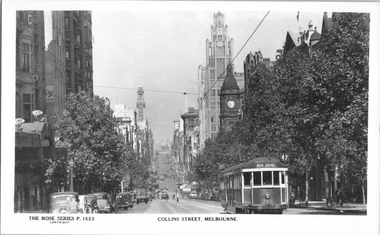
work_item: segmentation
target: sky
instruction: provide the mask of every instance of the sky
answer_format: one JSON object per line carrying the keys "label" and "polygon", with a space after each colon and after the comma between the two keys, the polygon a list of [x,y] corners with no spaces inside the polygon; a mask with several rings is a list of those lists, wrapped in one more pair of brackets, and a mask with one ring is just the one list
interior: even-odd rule
{"label": "sky", "polygon": [[[15,214],[12,202],[14,195],[14,162],[15,137],[14,124],[15,95],[15,41],[16,10],[93,10],[94,60],[94,77],[95,93],[100,96],[110,98],[112,107],[116,103],[123,103],[132,108],[136,106],[136,92],[138,85],[144,86],[148,117],[156,141],[172,139],[173,121],[179,119],[180,114],[185,112],[185,97],[172,91],[197,93],[197,69],[199,64],[205,65],[205,40],[210,37],[214,14],[220,11],[225,15],[225,22],[229,28],[229,36],[234,39],[235,54],[239,51],[266,13],[272,10],[235,61],[236,72],[242,72],[243,59],[250,51],[254,52],[260,49],[265,57],[274,58],[276,50],[281,47],[285,39],[286,31],[298,31],[296,16],[300,10],[300,26],[304,27],[314,17],[314,25],[320,30],[320,23],[317,17],[325,11],[355,11],[371,12],[370,78],[368,142],[369,153],[368,168],[368,188],[377,189],[379,184],[379,129],[380,111],[379,107],[380,69],[379,36],[378,25],[380,25],[379,3],[368,3],[342,2],[336,3],[324,2],[316,4],[301,2],[292,3],[268,2],[260,4],[253,2],[212,1],[207,4],[198,2],[163,2],[159,5],[144,1],[132,4],[121,1],[66,2],[62,1],[26,1],[4,0],[2,4],[2,52],[1,88],[2,92],[1,123],[1,155],[1,186],[2,192],[1,215],[1,232],[22,234],[41,233],[61,231],[50,227],[55,225],[30,220],[29,215]],[[102,234],[119,233],[127,218],[128,224],[128,233],[135,234],[145,233],[152,234],[163,231],[173,234],[186,232],[189,225],[192,233],[201,233],[205,231],[211,234],[230,233],[247,234],[247,227],[252,226],[251,218],[240,216],[237,226],[226,226],[222,223],[212,224],[198,223],[194,226],[180,222],[171,225],[168,231],[166,223],[157,221],[157,215],[145,215],[132,216],[109,216],[95,217],[95,223],[71,223],[65,225],[65,231],[76,234],[87,233]],[[338,228],[341,234],[370,234],[378,230],[379,212],[379,190],[369,190],[368,195],[368,215],[361,217],[302,217],[303,223],[297,223],[297,232],[288,224],[294,223],[294,218],[285,218],[275,221],[279,228],[284,228],[283,233],[302,234],[310,230],[310,224],[324,224],[318,227],[318,234],[335,234]],[[259,234],[268,233],[268,227],[272,226],[265,217],[256,216],[255,232]],[[196,106],[196,97],[188,95],[188,106]],[[118,87],[123,89],[105,88],[100,86]],[[147,90],[168,91],[166,92],[148,92]],[[150,225],[141,228],[142,223]]]}
{"label": "sky", "polygon": [[[93,63],[94,93],[102,97],[108,97],[111,101],[111,109],[117,104],[124,104],[129,108],[136,109],[137,93],[137,88],[141,85],[145,91],[144,95],[146,104],[147,116],[155,143],[171,142],[173,138],[174,126],[173,122],[180,119],[180,115],[188,111],[186,107],[198,108],[197,102],[198,86],[198,70],[199,64],[205,66],[206,56],[206,40],[211,38],[211,26],[213,22],[213,17],[220,9],[216,6],[210,10],[204,11],[190,11],[182,9],[178,11],[166,10],[138,11],[114,11],[94,10],[92,17],[92,32],[94,37],[93,50]],[[299,27],[307,28],[308,21],[312,20],[320,33],[323,12],[300,12],[299,23],[296,17],[299,11],[270,12],[242,50],[242,48],[268,11],[262,11],[220,10],[225,16],[225,23],[228,27],[228,36],[234,40],[234,57],[241,50],[234,62],[236,72],[243,72],[243,61],[248,53],[260,50],[265,58],[275,60],[276,50],[282,48],[287,31],[298,31]]]}

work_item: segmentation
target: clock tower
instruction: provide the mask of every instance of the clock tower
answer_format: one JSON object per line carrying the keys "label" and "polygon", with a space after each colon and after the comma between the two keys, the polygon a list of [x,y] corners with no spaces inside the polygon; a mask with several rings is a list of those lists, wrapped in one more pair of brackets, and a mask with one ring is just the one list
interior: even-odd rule
{"label": "clock tower", "polygon": [[220,97],[220,129],[227,131],[231,129],[234,124],[238,121],[241,110],[240,90],[238,86],[237,82],[233,74],[233,68],[230,63],[227,68],[227,74],[225,79],[221,88]]}

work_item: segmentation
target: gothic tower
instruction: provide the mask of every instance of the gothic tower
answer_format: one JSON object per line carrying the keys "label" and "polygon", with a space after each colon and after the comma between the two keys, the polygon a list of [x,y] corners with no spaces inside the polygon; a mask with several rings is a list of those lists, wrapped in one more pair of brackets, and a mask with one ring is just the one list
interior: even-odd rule
{"label": "gothic tower", "polygon": [[206,139],[211,138],[215,138],[219,130],[220,124],[219,115],[220,117],[220,107],[219,98],[221,87],[226,76],[226,69],[229,61],[232,61],[234,52],[233,49],[233,39],[230,39],[228,35],[228,28],[224,21],[224,14],[219,12],[213,16],[213,24],[211,27],[211,39],[206,39],[206,77],[204,85],[204,97],[201,102],[204,106],[200,113],[201,119],[201,123],[204,123],[205,128],[201,134]]}
{"label": "gothic tower", "polygon": [[233,125],[238,121],[241,110],[240,90],[236,80],[234,76],[232,65],[228,65],[226,77],[221,88],[220,97],[220,129],[226,131],[230,130]]}

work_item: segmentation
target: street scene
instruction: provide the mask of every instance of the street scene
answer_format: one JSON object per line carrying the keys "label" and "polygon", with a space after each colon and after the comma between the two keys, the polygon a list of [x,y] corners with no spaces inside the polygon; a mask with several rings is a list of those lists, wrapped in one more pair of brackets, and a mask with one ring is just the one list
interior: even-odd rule
{"label": "street scene", "polygon": [[210,11],[153,11],[149,12],[92,10],[71,11],[23,10],[16,11],[16,49],[14,169],[13,213],[80,214],[257,214],[291,216],[295,215],[366,216],[369,187],[367,183],[368,148],[369,50],[370,14],[353,12],[299,11],[280,12],[262,11],[221,11],[217,9]]}

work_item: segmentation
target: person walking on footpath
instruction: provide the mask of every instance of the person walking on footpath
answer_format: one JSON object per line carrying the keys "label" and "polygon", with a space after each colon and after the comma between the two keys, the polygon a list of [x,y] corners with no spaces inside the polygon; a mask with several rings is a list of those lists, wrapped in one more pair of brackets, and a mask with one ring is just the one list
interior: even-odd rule
{"label": "person walking on footpath", "polygon": [[179,202],[179,197],[180,197],[179,193],[177,193],[177,202]]}
{"label": "person walking on footpath", "polygon": [[338,206],[339,203],[339,201],[340,197],[339,199],[340,195],[340,189],[337,189],[336,192],[336,203]]}

